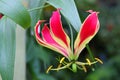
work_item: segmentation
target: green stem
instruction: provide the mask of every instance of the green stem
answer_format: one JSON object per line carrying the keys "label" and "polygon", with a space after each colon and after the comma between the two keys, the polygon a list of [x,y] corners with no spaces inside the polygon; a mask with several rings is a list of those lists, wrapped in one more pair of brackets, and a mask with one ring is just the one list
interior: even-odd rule
{"label": "green stem", "polygon": [[38,10],[49,6],[51,5],[45,5],[45,6],[33,8],[28,10],[30,12],[36,10]]}
{"label": "green stem", "polygon": [[94,61],[94,57],[92,52],[88,44],[87,43],[86,47],[89,53],[91,60]]}
{"label": "green stem", "polygon": [[[68,63],[64,62],[61,64],[65,65]],[[74,71],[69,67],[67,68],[72,71]]]}
{"label": "green stem", "polygon": [[71,47],[73,53],[73,34],[72,27],[68,21],[66,18],[66,20],[67,22],[70,30],[70,34],[71,42]]}
{"label": "green stem", "polygon": [[[86,47],[89,53],[90,57],[92,61],[95,61],[94,58],[93,54],[88,44],[87,43]],[[92,67],[92,71],[94,71],[94,67],[96,67],[96,63],[93,68],[93,65]]]}
{"label": "green stem", "polygon": [[[84,65],[89,65],[89,63],[80,62],[76,61],[75,63],[81,66],[83,65],[86,66]],[[91,62],[91,65],[97,63],[99,61],[93,61],[95,62]]]}
{"label": "green stem", "polygon": [[51,69],[52,70],[61,70],[69,67],[72,63],[73,62],[69,63],[68,64],[64,66],[59,68]]}
{"label": "green stem", "polygon": [[69,27],[70,31],[70,37],[71,41],[70,39],[71,43],[71,48],[72,52],[70,54],[70,60],[73,60],[74,58],[73,54],[74,50],[73,43],[73,34],[72,27],[68,20],[67,19],[66,17],[65,19]]}
{"label": "green stem", "polygon": [[[64,60],[61,64],[65,65],[64,66],[68,64],[70,64],[65,61]],[[69,66],[68,69],[74,72]],[[56,58],[59,62],[61,60],[57,58]]]}

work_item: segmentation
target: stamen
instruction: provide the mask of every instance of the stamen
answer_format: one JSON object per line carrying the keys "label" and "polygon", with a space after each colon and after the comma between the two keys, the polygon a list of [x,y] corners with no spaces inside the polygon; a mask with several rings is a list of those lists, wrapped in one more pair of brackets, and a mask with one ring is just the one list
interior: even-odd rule
{"label": "stamen", "polygon": [[[57,68],[59,68],[63,65],[61,63],[60,63]],[[59,71],[58,69],[57,71]]]}
{"label": "stamen", "polygon": [[58,70],[56,71],[64,69],[69,68],[69,67],[72,63],[73,62],[69,63],[64,66],[57,68],[53,68],[50,70]]}
{"label": "stamen", "polygon": [[91,63],[89,59],[86,59],[86,61],[87,61],[89,66],[91,66]]}
{"label": "stamen", "polygon": [[46,71],[47,74],[51,69],[53,66],[51,65]]}
{"label": "stamen", "polygon": [[85,66],[83,64],[82,67],[85,72],[87,72],[87,70]]}
{"label": "stamen", "polygon": [[64,57],[63,57],[60,61],[61,64],[64,60],[66,58]]}
{"label": "stamen", "polygon": [[57,68],[60,68],[62,64],[59,64]]}
{"label": "stamen", "polygon": [[99,63],[103,64],[102,60],[98,59],[100,58],[95,58],[95,61],[96,59]]}

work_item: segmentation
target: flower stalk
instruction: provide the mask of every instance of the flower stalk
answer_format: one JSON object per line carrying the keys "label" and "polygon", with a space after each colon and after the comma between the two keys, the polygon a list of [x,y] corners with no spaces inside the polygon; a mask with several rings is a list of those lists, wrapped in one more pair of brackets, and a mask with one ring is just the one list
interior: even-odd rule
{"label": "flower stalk", "polygon": [[90,58],[93,62],[94,61],[94,57],[92,52],[88,44],[86,44],[86,47],[90,56]]}

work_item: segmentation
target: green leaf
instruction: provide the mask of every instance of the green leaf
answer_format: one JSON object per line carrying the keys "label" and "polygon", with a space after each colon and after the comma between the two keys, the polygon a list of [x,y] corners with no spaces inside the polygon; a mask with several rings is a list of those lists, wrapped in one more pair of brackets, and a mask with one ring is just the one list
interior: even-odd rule
{"label": "green leaf", "polygon": [[14,67],[15,53],[15,49],[16,49],[15,47],[16,43],[15,45],[16,41],[15,36],[16,25],[17,24],[13,22],[13,21],[6,17],[3,17],[0,21],[0,73],[2,77],[2,80],[13,80],[14,71]]}
{"label": "green leaf", "polygon": [[77,32],[78,30],[79,32],[79,29],[81,25],[81,20],[80,20],[78,12],[75,4],[74,0],[48,0],[48,3],[55,7],[56,8],[61,8],[61,12],[64,16],[67,20],[68,18],[68,20]]}
{"label": "green leaf", "polygon": [[[33,34],[34,32],[34,26],[35,26],[37,22],[40,18],[42,11],[42,9],[38,9],[40,10],[35,10],[30,12],[31,18],[31,30]],[[38,7],[40,7],[44,6],[44,5],[46,1],[47,0],[29,0],[29,8],[32,9]]]}
{"label": "green leaf", "polygon": [[10,18],[18,24],[22,26],[24,28],[26,28],[30,26],[30,20],[31,22],[30,17],[30,16],[28,12],[24,7],[19,0],[0,0],[0,13],[2,13]]}

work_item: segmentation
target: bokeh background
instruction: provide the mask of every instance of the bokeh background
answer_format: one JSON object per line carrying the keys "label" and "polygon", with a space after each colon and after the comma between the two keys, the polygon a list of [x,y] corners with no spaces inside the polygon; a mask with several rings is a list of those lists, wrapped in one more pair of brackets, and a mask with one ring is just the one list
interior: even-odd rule
{"label": "bokeh background", "polygon": [[[45,73],[47,69],[51,64],[55,66],[59,65],[58,64],[58,61],[55,59],[62,56],[57,53],[53,51],[48,49],[41,46],[37,43],[33,34],[34,33],[32,28],[28,29],[26,33],[27,38],[26,39],[26,63],[27,67],[26,68],[26,72],[27,80],[120,80],[120,0],[75,0],[76,5],[82,22],[87,17],[88,13],[86,13],[86,11],[91,9],[99,12],[100,28],[99,32],[89,44],[90,47],[95,57],[99,57],[104,63],[103,65],[99,64],[97,64],[93,66],[87,68],[88,72],[86,73],[83,71],[79,70],[75,73],[74,73],[67,69],[56,72],[57,71],[50,71],[49,75]],[[51,6],[44,8],[43,9],[41,14],[40,10],[36,15],[37,15],[41,16],[37,19],[44,19],[49,21],[50,16],[53,10],[55,10],[56,9]],[[86,58],[89,58],[89,55],[87,50],[85,48],[80,55],[79,60],[81,61],[85,61]],[[69,29],[67,24],[63,16],[62,15],[62,20],[64,28],[69,35]],[[76,37],[77,32],[73,29],[74,33],[74,37]],[[32,3],[28,5],[29,7],[35,3]],[[29,2],[29,3],[33,0],[28,0]],[[34,25],[35,24],[31,25],[34,26]],[[70,3],[65,3],[68,4]]]}

